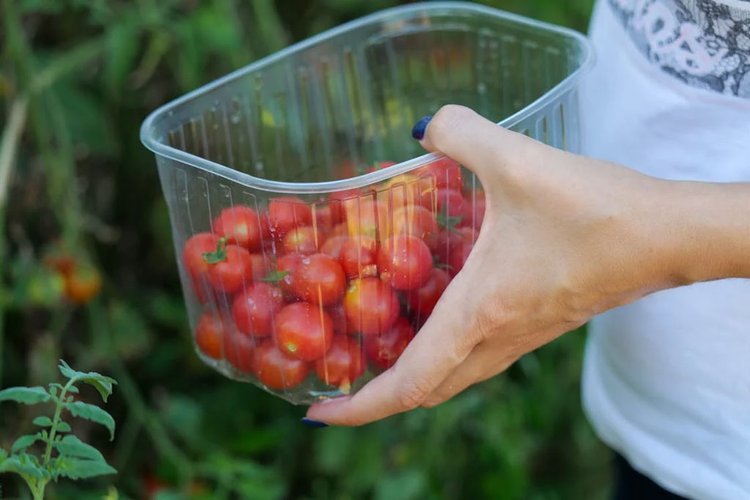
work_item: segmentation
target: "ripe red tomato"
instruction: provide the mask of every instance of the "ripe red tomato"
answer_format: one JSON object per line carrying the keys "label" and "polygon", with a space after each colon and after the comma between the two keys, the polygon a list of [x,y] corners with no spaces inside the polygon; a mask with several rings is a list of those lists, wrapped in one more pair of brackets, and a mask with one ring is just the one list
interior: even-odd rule
{"label": "ripe red tomato", "polygon": [[312,226],[320,233],[326,233],[330,232],[335,224],[341,222],[341,215],[340,208],[337,212],[332,205],[326,202],[311,204],[312,222]]}
{"label": "ripe red tomato", "polygon": [[291,229],[283,238],[282,246],[285,253],[295,253],[307,255],[317,252],[319,244],[319,235],[315,229],[311,226],[302,226]]}
{"label": "ripe red tomato", "polygon": [[224,342],[224,354],[226,359],[234,368],[243,373],[250,374],[255,373],[256,351],[256,339],[239,332],[235,328],[226,332]]}
{"label": "ripe red tomato", "polygon": [[413,311],[421,318],[426,318],[431,314],[440,297],[447,287],[450,281],[450,277],[448,273],[441,269],[433,268],[427,281],[423,286],[418,289],[408,292],[406,296],[409,307]]}
{"label": "ripe red tomato", "polygon": [[245,284],[249,284],[253,278],[253,260],[246,249],[237,245],[227,245],[225,248],[216,250],[215,254],[209,258],[204,258],[209,264],[207,276],[210,283],[215,290],[222,293],[231,294],[241,289]]}
{"label": "ripe red tomato", "polygon": [[251,251],[260,249],[263,239],[268,237],[268,232],[267,221],[251,208],[246,206],[236,206],[222,210],[214,222],[213,227],[214,232],[220,237],[224,237],[228,243],[234,243],[246,248]]}
{"label": "ripe red tomato", "polygon": [[409,322],[401,316],[392,327],[380,335],[374,336],[368,336],[364,338],[364,346],[367,357],[373,364],[382,369],[390,368],[400,356],[414,337],[415,335],[414,330]]}
{"label": "ripe red tomato", "polygon": [[461,190],[463,186],[462,174],[460,165],[455,161],[449,158],[445,157],[421,168],[417,172],[422,176],[427,176],[427,178],[434,178],[434,185],[438,188],[447,188]]}
{"label": "ripe red tomato", "polygon": [[204,258],[204,254],[216,251],[219,240],[219,237],[211,233],[198,233],[189,238],[184,244],[182,254],[182,260],[186,270],[194,278],[199,278],[208,272],[209,265]]}
{"label": "ripe red tomato", "polygon": [[332,220],[335,224],[341,223],[344,219],[345,212],[344,211],[344,207],[346,200],[350,200],[356,198],[361,194],[359,190],[355,189],[347,190],[330,193],[327,200],[328,206],[331,210]]}
{"label": "ripe red tomato", "polygon": [[437,190],[437,211],[442,215],[448,217],[454,217],[459,218],[459,223],[463,221],[465,210],[465,201],[463,195],[459,190],[446,188],[442,188]]}
{"label": "ripe red tomato", "polygon": [[456,276],[463,267],[470,254],[473,247],[473,242],[464,240],[449,256],[448,266],[449,264],[449,272],[452,277]]}
{"label": "ripe red tomato", "polygon": [[303,382],[309,373],[309,365],[305,362],[296,358],[288,356],[278,349],[270,342],[259,345],[256,350],[255,363],[255,372],[259,380],[267,387],[274,390],[286,390],[294,388]]}
{"label": "ripe red tomato", "polygon": [[459,247],[466,241],[474,242],[476,238],[475,234],[471,228],[447,229],[439,231],[437,238],[437,242],[433,251],[436,258],[442,264],[450,265],[450,256],[459,250]]}
{"label": "ripe red tomato", "polygon": [[302,255],[293,253],[293,254],[284,255],[277,260],[277,273],[279,276],[278,284],[287,299],[295,299],[294,284],[294,274],[296,270],[301,264],[302,260],[305,257]]}
{"label": "ripe red tomato", "polygon": [[280,289],[268,283],[256,283],[246,291],[237,295],[233,303],[232,310],[234,321],[240,331],[246,334],[258,337],[263,337],[271,335],[273,330],[273,318],[283,305],[283,297]]}
{"label": "ripe red tomato", "polygon": [[344,235],[340,236],[332,236],[327,239],[321,248],[321,253],[325,254],[329,256],[335,260],[340,262],[341,260],[342,251],[344,244],[349,238]]}
{"label": "ripe red tomato", "polygon": [[333,322],[329,315],[322,307],[302,302],[287,305],[280,310],[275,319],[275,336],[276,344],[280,350],[291,356],[304,361],[311,361],[322,357],[331,345],[333,334]]}
{"label": "ripe red tomato", "polygon": [[346,286],[346,277],[340,264],[326,254],[315,254],[303,257],[293,274],[292,281],[292,293],[301,300],[326,306],[334,304],[343,297]]}
{"label": "ripe red tomato", "polygon": [[429,277],[432,266],[432,256],[428,247],[421,239],[410,235],[397,235],[388,239],[382,246],[378,255],[378,266],[381,278],[390,282],[394,288],[401,290],[412,290],[421,287]]}
{"label": "ripe red tomato", "polygon": [[348,228],[346,223],[340,223],[335,225],[332,231],[330,236],[332,237],[339,236],[348,236]]}
{"label": "ripe red tomato", "polygon": [[470,195],[464,200],[463,213],[459,226],[470,227],[477,230],[480,229],[486,212],[486,205],[484,197],[478,197],[480,196],[473,197]]}
{"label": "ripe red tomato", "polygon": [[262,280],[267,276],[271,269],[271,264],[270,259],[263,254],[257,253],[252,253],[250,256],[251,265],[250,280],[254,282]]}
{"label": "ripe red tomato", "polygon": [[195,343],[201,352],[210,358],[218,360],[223,358],[223,343],[226,329],[225,324],[219,316],[213,313],[205,312],[200,318],[195,330]]}
{"label": "ripe red tomato", "polygon": [[284,237],[286,233],[295,227],[309,225],[312,221],[312,213],[309,205],[299,198],[291,196],[273,198],[269,203],[268,208],[268,225],[271,235],[278,240]]}
{"label": "ripe red tomato", "polygon": [[387,331],[393,324],[399,316],[400,305],[397,294],[389,284],[375,277],[352,280],[344,298],[344,307],[348,324],[350,330],[366,335],[375,335]]}
{"label": "ripe red tomato", "polygon": [[381,232],[387,230],[388,224],[386,207],[380,202],[368,197],[361,197],[348,200],[344,203],[345,216],[347,227],[348,235],[354,237],[362,235],[372,238],[377,238]]}
{"label": "ripe red tomato", "polygon": [[333,322],[333,329],[334,335],[338,335],[342,334],[351,333],[348,331],[347,324],[346,315],[342,304],[337,304],[333,306],[326,309]]}
{"label": "ripe red tomato", "polygon": [[389,221],[391,225],[391,229],[389,236],[401,234],[411,235],[421,239],[427,244],[430,249],[434,248],[437,243],[437,237],[439,232],[439,228],[435,217],[431,211],[424,207],[416,205],[410,205],[394,211]]}
{"label": "ripe red tomato", "polygon": [[345,335],[335,336],[331,346],[324,356],[315,362],[315,370],[319,378],[328,385],[337,386],[345,393],[349,392],[352,383],[358,379],[364,372],[366,368],[366,361],[363,348],[358,341]]}
{"label": "ripe red tomato", "polygon": [[359,277],[376,276],[378,271],[377,266],[378,247],[376,239],[366,236],[356,236],[347,239],[342,248],[340,261],[348,278]]}

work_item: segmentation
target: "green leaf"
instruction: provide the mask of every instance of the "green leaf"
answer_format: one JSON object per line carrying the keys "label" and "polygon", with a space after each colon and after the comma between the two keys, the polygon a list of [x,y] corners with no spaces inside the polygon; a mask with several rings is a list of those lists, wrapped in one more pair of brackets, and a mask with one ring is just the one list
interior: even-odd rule
{"label": "green leaf", "polygon": [[71,428],[69,424],[61,420],[60,422],[59,420],[57,427],[56,426],[57,433],[67,433],[71,432]]}
{"label": "green leaf", "polygon": [[110,431],[110,440],[114,440],[115,423],[113,418],[104,410],[96,406],[78,401],[67,403],[64,406],[73,416],[89,420],[104,426]]}
{"label": "green leaf", "polygon": [[226,238],[220,238],[217,244],[217,249],[213,252],[208,252],[203,254],[203,259],[206,263],[211,264],[216,264],[224,261],[227,259],[226,250]]}
{"label": "green leaf", "polygon": [[35,434],[33,435],[24,435],[17,438],[13,444],[11,450],[13,454],[17,452],[25,449],[32,445],[41,438],[39,434]]}
{"label": "green leaf", "polygon": [[68,379],[75,379],[92,386],[98,391],[104,401],[107,401],[113,390],[113,386],[117,383],[114,379],[95,372],[82,372],[74,370],[63,360],[60,360],[59,368],[61,373]]}
{"label": "green leaf", "polygon": [[134,69],[139,46],[138,33],[137,28],[130,23],[118,23],[112,27],[107,38],[107,56],[104,62],[104,78],[108,89],[111,94],[116,95],[122,88],[130,72]]}
{"label": "green leaf", "polygon": [[105,462],[104,458],[100,452],[94,447],[82,441],[73,435],[67,435],[60,441],[54,443],[54,447],[59,451],[60,455]]}
{"label": "green leaf", "polygon": [[31,422],[35,425],[43,427],[48,427],[52,426],[52,420],[47,416],[39,416],[37,417]]}
{"label": "green leaf", "polygon": [[52,460],[51,468],[55,477],[66,477],[72,479],[84,479],[103,475],[116,474],[116,470],[102,460],[92,460],[66,456],[59,456]]}
{"label": "green leaf", "polygon": [[289,273],[289,271],[284,271],[276,270],[271,272],[265,277],[260,280],[266,282],[273,283],[277,283],[284,279]]}
{"label": "green leaf", "polygon": [[34,387],[13,387],[0,391],[0,402],[5,401],[13,401],[24,404],[31,405],[46,402],[50,400],[50,396],[44,388],[39,386]]}
{"label": "green leaf", "polygon": [[435,216],[438,224],[442,227],[452,232],[457,232],[456,227],[460,224],[462,220],[462,216],[449,216],[445,209]]}
{"label": "green leaf", "polygon": [[4,449],[0,448],[0,464],[8,457],[7,453]]}
{"label": "green leaf", "polygon": [[0,462],[0,473],[7,472],[14,472],[18,474],[24,474],[33,478],[42,479],[47,477],[47,471],[39,465],[35,457],[25,453],[19,453],[21,454],[14,455]]}

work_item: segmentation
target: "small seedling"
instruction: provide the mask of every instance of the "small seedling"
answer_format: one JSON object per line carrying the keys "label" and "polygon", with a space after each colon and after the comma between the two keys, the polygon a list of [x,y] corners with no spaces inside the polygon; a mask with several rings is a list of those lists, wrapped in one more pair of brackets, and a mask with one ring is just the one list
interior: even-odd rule
{"label": "small seedling", "polygon": [[[111,394],[116,380],[93,372],[80,372],[72,369],[66,362],[61,360],[58,369],[67,380],[66,384],[52,383],[47,387],[12,387],[0,391],[0,402],[13,401],[29,405],[51,402],[54,406],[53,416],[40,415],[33,420],[33,424],[41,428],[40,432],[22,436],[15,440],[9,453],[0,447],[0,473],[8,472],[20,475],[27,484],[35,500],[42,499],[48,483],[62,477],[75,480],[116,473],[96,448],[82,441],[72,434],[70,425],[63,419],[64,415],[86,419],[104,426],[109,430],[110,440],[114,438],[115,422],[109,413],[94,405],[75,400],[73,395],[79,392],[77,384],[84,383],[95,387],[105,403]],[[31,447],[38,442],[44,444],[44,451],[41,456],[31,452]]]}

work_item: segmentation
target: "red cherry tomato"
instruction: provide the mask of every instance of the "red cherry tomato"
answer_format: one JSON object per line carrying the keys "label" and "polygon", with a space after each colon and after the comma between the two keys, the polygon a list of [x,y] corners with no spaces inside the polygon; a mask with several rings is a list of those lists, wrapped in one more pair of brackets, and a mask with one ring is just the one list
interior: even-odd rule
{"label": "red cherry tomato", "polygon": [[354,237],[362,235],[372,238],[377,238],[381,232],[386,231],[388,226],[387,215],[387,211],[385,205],[369,197],[361,197],[345,201],[344,206],[348,235]]}
{"label": "red cherry tomato", "polygon": [[393,324],[399,316],[400,304],[396,293],[389,284],[377,278],[372,277],[352,280],[344,298],[344,308],[349,329],[364,335],[375,335],[387,331]]}
{"label": "red cherry tomato", "polygon": [[275,319],[275,336],[276,344],[282,352],[301,360],[311,361],[322,357],[331,345],[333,334],[333,321],[325,310],[321,307],[302,302],[287,305],[279,311]]}
{"label": "red cherry tomato", "polygon": [[338,223],[340,224],[335,225],[332,231],[330,236],[332,237],[339,236],[348,236],[348,228],[346,223]]}
{"label": "red cherry tomato", "polygon": [[315,370],[319,378],[328,385],[337,386],[345,393],[349,392],[352,383],[358,379],[364,372],[366,368],[366,362],[363,348],[356,339],[343,335],[335,336],[331,346],[324,356],[315,362]]}
{"label": "red cherry tomato", "polygon": [[442,216],[449,217],[455,217],[459,219],[459,223],[463,221],[465,209],[465,201],[463,195],[459,190],[446,188],[442,188],[437,190],[437,210]]}
{"label": "red cherry tomato", "polygon": [[394,325],[382,334],[375,336],[368,336],[364,338],[364,347],[367,357],[373,364],[382,369],[390,368],[400,356],[414,337],[415,336],[413,328],[407,320],[403,318],[398,318]]}
{"label": "red cherry tomato", "polygon": [[209,262],[208,274],[208,279],[214,289],[219,292],[231,294],[241,289],[245,284],[249,284],[253,278],[253,260],[246,249],[237,245],[228,245],[223,249],[217,249],[213,257],[203,259]]}
{"label": "red cherry tomato", "polygon": [[290,230],[283,238],[282,246],[285,253],[297,253],[307,255],[317,252],[319,244],[317,231],[311,226],[302,226]]}
{"label": "red cherry tomato", "polygon": [[446,229],[442,230],[438,233],[436,245],[433,251],[436,258],[442,264],[448,265],[450,262],[450,256],[455,253],[464,242],[469,240],[471,233],[464,230],[466,229],[470,230],[470,228],[459,228],[450,230]]}
{"label": "red cherry tomato", "polygon": [[183,247],[182,256],[182,260],[185,268],[192,277],[199,278],[208,273],[209,265],[203,257],[206,253],[214,252],[217,248],[219,237],[211,233],[198,233],[187,240]]}
{"label": "red cherry tomato", "polygon": [[312,213],[309,205],[297,197],[288,196],[271,199],[268,206],[268,224],[269,230],[272,236],[277,239],[283,238],[286,233],[295,227],[309,225],[312,221]]}
{"label": "red cherry tomato", "polygon": [[274,344],[269,342],[261,344],[257,347],[255,359],[255,371],[258,378],[264,385],[271,389],[278,390],[286,390],[291,389],[301,384],[305,379],[309,372],[309,365],[305,362],[296,358],[288,356],[273,345]]}
{"label": "red cherry tomato", "polygon": [[464,200],[463,213],[459,226],[466,227],[470,227],[478,230],[480,229],[485,216],[486,206],[484,197],[475,197],[469,196]]}
{"label": "red cherry tomato", "polygon": [[353,189],[355,190],[347,190],[330,193],[327,200],[328,206],[331,210],[332,222],[337,225],[344,220],[344,207],[346,200],[357,198],[361,194],[359,190]]}
{"label": "red cherry tomato", "polygon": [[271,269],[271,262],[265,255],[258,253],[250,253],[251,268],[250,279],[254,282],[262,280],[267,276]]}
{"label": "red cherry tomato", "polygon": [[390,219],[391,229],[390,235],[406,234],[420,238],[427,244],[430,249],[434,248],[437,243],[437,237],[439,232],[439,228],[435,217],[431,211],[421,206],[415,205],[410,205],[394,211]]}
{"label": "red cherry tomato", "polygon": [[226,360],[237,370],[247,374],[251,374],[255,372],[256,351],[256,341],[255,339],[240,332],[234,329],[228,331],[224,341],[224,352]]}
{"label": "red cherry tomato", "polygon": [[251,251],[260,249],[264,238],[268,237],[267,221],[251,208],[244,206],[235,206],[221,211],[219,215],[215,220],[213,226],[214,231],[218,236],[225,237],[227,242],[237,244]]}
{"label": "red cherry tomato", "polygon": [[348,239],[344,244],[342,248],[340,260],[347,277],[360,277],[377,276],[377,265],[378,248],[376,239],[366,236],[356,236]]}
{"label": "red cherry tomato", "polygon": [[426,166],[419,169],[418,173],[429,178],[434,178],[434,185],[438,188],[447,188],[461,190],[463,186],[462,174],[460,165],[452,159],[446,157],[438,160]]}
{"label": "red cherry tomato", "polygon": [[314,254],[303,258],[293,273],[292,282],[292,290],[295,296],[302,300],[316,304],[331,305],[340,300],[344,295],[346,284],[346,277],[340,264],[326,254]]}
{"label": "red cherry tomato", "polygon": [[348,330],[347,325],[346,315],[342,304],[337,304],[337,305],[330,307],[326,309],[333,322],[333,331],[335,335],[350,333]]}
{"label": "red cherry tomato", "polygon": [[349,238],[344,235],[342,236],[332,236],[327,239],[321,248],[321,253],[325,254],[329,256],[335,260],[341,262],[342,251],[344,244]]}
{"label": "red cherry tomato", "polygon": [[258,337],[263,337],[271,335],[273,330],[272,324],[273,318],[283,305],[282,293],[280,289],[267,283],[256,283],[246,291],[237,295],[233,303],[232,310],[234,321],[240,331],[246,334]]}
{"label": "red cherry tomato", "polygon": [[378,267],[382,278],[390,282],[394,288],[401,290],[413,290],[422,287],[429,277],[432,266],[432,258],[429,248],[421,239],[410,235],[399,235],[389,238],[382,246],[378,255]]}
{"label": "red cherry tomato", "polygon": [[410,205],[418,205],[429,209],[432,208],[432,190],[430,184],[423,179],[412,174],[402,174],[390,180],[385,183],[382,190],[377,193],[378,200],[391,211]]}
{"label": "red cherry tomato", "polygon": [[431,314],[440,297],[447,287],[450,281],[450,277],[448,273],[441,269],[433,268],[427,281],[423,286],[418,289],[408,292],[406,296],[408,305],[410,309],[418,314],[420,318],[426,318]]}
{"label": "red cherry tomato", "polygon": [[219,316],[213,313],[206,312],[200,318],[195,330],[195,342],[197,346],[202,353],[210,358],[219,360],[223,358],[223,342],[225,334],[225,324]]}
{"label": "red cherry tomato", "polygon": [[316,203],[311,206],[312,219],[312,227],[314,227],[318,233],[324,234],[330,232],[336,223],[340,222],[340,209],[338,213],[334,213],[334,209],[329,203],[323,202],[325,203]]}
{"label": "red cherry tomato", "polygon": [[449,267],[449,272],[452,277],[457,275],[463,267],[470,254],[473,247],[473,242],[467,241],[465,240],[450,254],[448,263]]}
{"label": "red cherry tomato", "polygon": [[296,270],[300,265],[304,256],[297,254],[289,254],[283,256],[278,259],[277,264],[278,284],[283,292],[285,297],[285,298],[293,300],[295,298],[294,287],[294,274]]}

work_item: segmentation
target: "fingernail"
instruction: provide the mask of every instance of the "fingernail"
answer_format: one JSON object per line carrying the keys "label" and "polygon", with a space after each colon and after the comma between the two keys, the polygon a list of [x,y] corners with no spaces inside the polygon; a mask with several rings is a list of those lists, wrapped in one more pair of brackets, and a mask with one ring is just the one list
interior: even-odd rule
{"label": "fingernail", "polygon": [[424,117],[417,121],[412,130],[412,137],[417,140],[422,140],[425,134],[426,129],[432,117],[429,115]]}
{"label": "fingernail", "polygon": [[301,419],[301,422],[310,427],[317,428],[329,427],[328,426],[328,424],[310,419],[306,417],[305,417]]}

